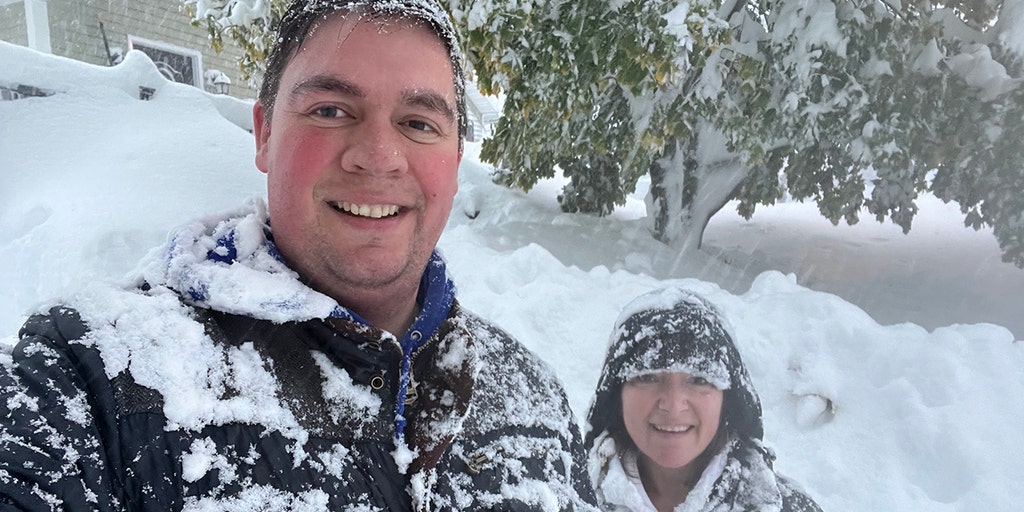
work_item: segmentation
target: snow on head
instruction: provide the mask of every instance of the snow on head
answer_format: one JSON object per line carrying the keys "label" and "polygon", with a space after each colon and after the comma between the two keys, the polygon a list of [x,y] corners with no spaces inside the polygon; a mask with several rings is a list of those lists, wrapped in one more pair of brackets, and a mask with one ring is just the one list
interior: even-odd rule
{"label": "snow on head", "polygon": [[[612,343],[618,349],[609,356],[614,359],[627,358],[620,370],[619,381],[626,381],[641,375],[666,372],[683,372],[706,380],[720,390],[731,389],[730,366],[739,362],[730,360],[729,354],[722,345],[731,338],[730,329],[721,313],[703,298],[682,288],[666,288],[640,296],[625,306],[616,323],[618,327],[612,334]],[[709,340],[723,340],[720,344]],[[709,341],[711,346],[702,346]]]}

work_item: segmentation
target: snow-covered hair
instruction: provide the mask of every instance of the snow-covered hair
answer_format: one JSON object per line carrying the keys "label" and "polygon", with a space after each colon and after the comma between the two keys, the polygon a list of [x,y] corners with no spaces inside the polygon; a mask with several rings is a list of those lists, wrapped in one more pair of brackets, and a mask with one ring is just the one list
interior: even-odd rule
{"label": "snow-covered hair", "polygon": [[447,50],[453,75],[453,83],[456,99],[457,121],[460,148],[463,142],[467,128],[465,93],[465,76],[462,51],[457,41],[456,33],[449,16],[436,0],[293,0],[289,5],[279,24],[274,45],[269,54],[265,72],[258,96],[264,107],[268,121],[272,115],[278,92],[281,78],[288,64],[319,22],[336,13],[355,15],[368,20],[413,20],[421,23],[432,30]]}
{"label": "snow-covered hair", "polygon": [[623,383],[636,376],[647,373],[679,371],[702,377],[724,393],[722,426],[736,439],[759,442],[763,436],[760,402],[734,343],[727,321],[719,311],[705,299],[689,291],[677,288],[667,288],[640,296],[624,308],[613,330],[601,377],[589,412],[585,444],[588,451],[592,449],[596,438],[604,432],[612,436],[618,446],[627,449],[633,445],[625,432],[622,415],[621,391]]}

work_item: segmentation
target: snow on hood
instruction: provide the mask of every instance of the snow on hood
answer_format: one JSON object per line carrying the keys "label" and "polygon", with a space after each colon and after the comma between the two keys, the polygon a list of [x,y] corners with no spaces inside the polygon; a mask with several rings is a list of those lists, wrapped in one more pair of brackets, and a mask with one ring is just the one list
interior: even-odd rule
{"label": "snow on hood", "polygon": [[165,286],[178,292],[190,303],[196,306],[279,323],[317,318],[342,317],[362,321],[351,312],[339,306],[335,300],[303,284],[297,273],[287,267],[272,241],[266,205],[262,199],[252,199],[242,208],[223,217],[206,218],[181,226],[171,233],[165,246],[150,253],[141,266],[140,279],[152,286]]}

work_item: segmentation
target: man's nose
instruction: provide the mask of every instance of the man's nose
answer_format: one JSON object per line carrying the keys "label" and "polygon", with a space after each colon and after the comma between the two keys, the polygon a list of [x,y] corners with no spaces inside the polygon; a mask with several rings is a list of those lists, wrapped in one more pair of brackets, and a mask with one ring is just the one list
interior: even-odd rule
{"label": "man's nose", "polygon": [[342,155],[342,166],[345,171],[361,173],[392,173],[404,170],[405,164],[402,140],[402,135],[396,126],[388,120],[366,119],[347,134],[349,139],[344,146],[344,151]]}

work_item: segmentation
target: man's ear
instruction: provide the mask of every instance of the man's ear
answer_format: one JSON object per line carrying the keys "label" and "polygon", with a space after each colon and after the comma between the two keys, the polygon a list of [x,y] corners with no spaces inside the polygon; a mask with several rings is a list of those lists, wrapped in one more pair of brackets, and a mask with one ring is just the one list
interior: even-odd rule
{"label": "man's ear", "polygon": [[253,107],[253,124],[256,146],[255,164],[260,171],[264,173],[269,173],[269,155],[270,119],[268,118],[266,110],[261,102],[257,101]]}

